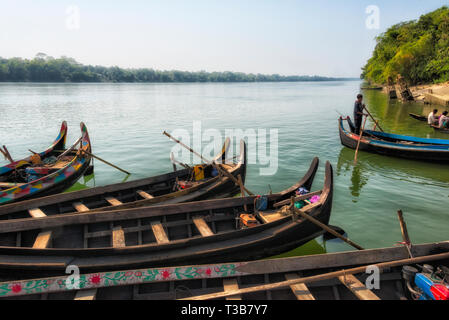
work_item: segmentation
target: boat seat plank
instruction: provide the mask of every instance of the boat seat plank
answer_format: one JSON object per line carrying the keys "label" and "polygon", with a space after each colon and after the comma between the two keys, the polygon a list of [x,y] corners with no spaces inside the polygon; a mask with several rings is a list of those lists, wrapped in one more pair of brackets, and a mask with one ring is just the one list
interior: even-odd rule
{"label": "boat seat plank", "polygon": [[72,204],[74,208],[75,208],[77,212],[81,212],[80,213],[89,211],[90,209],[86,206],[80,202],[76,202]]}
{"label": "boat seat plank", "polygon": [[97,289],[91,289],[89,290],[83,290],[77,291],[76,295],[74,299],[75,300],[95,300],[97,292]]}
{"label": "boat seat plank", "polygon": [[154,197],[146,192],[141,190],[138,190],[137,193],[139,195],[143,198],[146,199],[153,199]]}
{"label": "boat seat plank", "polygon": [[117,226],[119,227],[115,227],[112,232],[112,246],[115,248],[121,248],[126,246],[125,238],[125,234],[122,228],[123,227]]}
{"label": "boat seat plank", "polygon": [[40,233],[39,233],[33,245],[33,248],[38,249],[44,249],[48,247],[49,246],[52,234],[52,232],[50,231],[44,231]]}
{"label": "boat seat plank", "polygon": [[29,213],[31,217],[36,218],[42,218],[47,216],[41,209],[37,208],[33,209],[28,210]]}
{"label": "boat seat plank", "polygon": [[113,197],[106,197],[105,200],[110,204],[113,206],[118,206],[124,203],[122,203],[122,202],[117,199]]}
{"label": "boat seat plank", "polygon": [[215,235],[214,234],[204,219],[200,217],[195,217],[194,216],[193,221],[196,227],[203,237],[207,237]]}
{"label": "boat seat plank", "polygon": [[157,242],[160,244],[164,244],[169,242],[168,236],[167,235],[162,224],[159,222],[152,222],[151,225],[153,232]]}
{"label": "boat seat plank", "polygon": [[285,215],[283,215],[279,212],[259,212],[259,216],[262,220],[265,223],[269,223],[285,218]]}
{"label": "boat seat plank", "polygon": [[[291,285],[290,287],[293,292],[298,300],[315,300],[314,296],[311,293],[308,288],[306,284],[301,283],[299,284]],[[296,274],[286,274],[285,276],[287,280],[292,280],[299,279],[299,276]]]}
{"label": "boat seat plank", "polygon": [[[230,279],[225,279],[223,280],[224,292],[239,290],[239,286],[237,280],[234,278]],[[226,297],[226,300],[242,300],[241,295],[236,295],[232,296]]]}
{"label": "boat seat plank", "polygon": [[344,275],[346,276],[342,276],[338,277],[341,283],[342,283],[357,296],[358,299],[363,300],[379,300],[381,299],[370,290],[365,287],[354,275]]}

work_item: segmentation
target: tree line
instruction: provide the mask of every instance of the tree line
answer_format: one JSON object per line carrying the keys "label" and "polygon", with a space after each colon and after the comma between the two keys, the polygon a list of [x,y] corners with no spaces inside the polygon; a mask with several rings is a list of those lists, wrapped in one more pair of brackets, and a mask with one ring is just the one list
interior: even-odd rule
{"label": "tree line", "polygon": [[389,78],[396,79],[398,74],[402,75],[409,84],[436,83],[449,81],[449,8],[445,6],[422,16],[418,20],[400,23],[391,27],[384,33],[377,38],[377,43],[372,58],[370,58],[363,70],[362,77],[371,83],[386,84]]}
{"label": "tree line", "polygon": [[15,58],[5,59],[0,57],[0,82],[274,82],[287,81],[291,82],[300,81],[322,81],[343,80],[343,78],[332,78],[317,76],[284,76],[276,74],[271,75],[257,74],[250,74],[235,72],[192,72],[172,70],[173,71],[162,71],[150,69],[125,69],[117,67],[106,67],[100,66],[84,65],[69,57],[54,58],[43,53],[39,53],[31,60],[19,58]]}

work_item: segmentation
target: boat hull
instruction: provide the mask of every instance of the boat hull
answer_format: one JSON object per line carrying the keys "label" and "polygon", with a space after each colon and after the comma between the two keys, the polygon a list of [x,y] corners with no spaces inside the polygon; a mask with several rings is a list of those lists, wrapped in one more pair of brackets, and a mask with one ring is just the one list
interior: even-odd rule
{"label": "boat hull", "polygon": [[[442,146],[441,148],[435,149],[428,147],[417,148],[404,144],[398,144],[394,145],[391,143],[375,140],[364,135],[360,142],[359,150],[362,151],[400,158],[430,162],[434,162],[447,163],[449,160],[449,147]],[[357,148],[359,136],[344,129],[342,121],[340,118],[339,127],[339,132],[342,145],[355,150]]]}

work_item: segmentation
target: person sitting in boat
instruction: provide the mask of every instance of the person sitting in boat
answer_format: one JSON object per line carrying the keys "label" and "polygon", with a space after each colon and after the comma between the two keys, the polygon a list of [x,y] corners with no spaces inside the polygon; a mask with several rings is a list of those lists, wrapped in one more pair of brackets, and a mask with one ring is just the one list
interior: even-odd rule
{"label": "person sitting in boat", "polygon": [[429,114],[428,119],[428,124],[431,125],[437,125],[439,121],[437,120],[439,120],[437,116],[438,110],[439,109],[435,109]]}
{"label": "person sitting in boat", "polygon": [[442,115],[439,120],[439,127],[440,129],[444,128],[448,128],[449,122],[448,111],[444,111]]}
{"label": "person sitting in boat", "polygon": [[357,95],[357,100],[355,101],[354,112],[354,116],[355,134],[359,135],[362,123],[363,117],[363,111],[365,107],[365,104],[363,104],[363,97],[362,93]]}

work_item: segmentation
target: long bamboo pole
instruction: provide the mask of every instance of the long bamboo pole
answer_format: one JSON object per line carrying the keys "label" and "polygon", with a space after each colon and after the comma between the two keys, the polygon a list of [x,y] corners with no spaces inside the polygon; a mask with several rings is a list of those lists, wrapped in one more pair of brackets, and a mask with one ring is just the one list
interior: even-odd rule
{"label": "long bamboo pole", "polygon": [[342,240],[355,248],[359,250],[364,250],[364,248],[347,238],[341,235],[337,232],[328,226],[322,223],[316,219],[312,217],[303,211],[299,209],[298,209],[293,206],[292,208],[294,212],[300,215],[314,224],[338,238]]}
{"label": "long bamboo pole", "polygon": [[363,123],[363,125],[359,133],[359,135],[357,147],[355,153],[354,161],[354,165],[358,164],[357,163],[357,160],[359,148],[361,143],[361,139],[362,139],[366,123],[367,119],[367,117],[365,117],[365,119]]}
{"label": "long bamboo pole", "polygon": [[123,172],[128,175],[132,174],[131,173],[103,159],[99,157],[94,155],[86,150],[81,149],[80,148],[81,152],[85,153],[90,156],[112,167],[118,170]]}
{"label": "long bamboo pole", "polygon": [[374,122],[376,126],[375,129],[377,126],[380,130],[380,131],[384,132],[384,131],[379,124],[379,121],[375,119],[365,105],[364,111],[365,110]]}
{"label": "long bamboo pole", "polygon": [[411,251],[411,243],[408,232],[406,224],[404,219],[402,210],[400,210],[397,212],[400,224],[402,236],[404,243],[405,246],[408,252],[410,258],[413,258],[413,255]]}
{"label": "long bamboo pole", "polygon": [[[242,289],[215,293],[182,299],[183,300],[206,300],[223,298],[231,296],[251,293],[259,291],[281,289],[294,285],[304,283],[308,283],[332,279],[337,277],[351,275],[366,272],[366,268],[371,265],[364,266],[343,270],[328,273],[302,278],[284,281],[276,283],[251,287]],[[427,263],[433,261],[447,259],[449,258],[449,252],[446,253],[406,259],[381,263],[373,265],[381,270],[387,268],[397,267],[412,264]]]}
{"label": "long bamboo pole", "polygon": [[[162,133],[167,136],[169,138],[182,146],[197,156],[205,162],[212,165],[215,168],[220,172],[230,179],[239,187],[239,183],[237,179],[231,174],[228,171],[224,170],[218,165],[214,162],[212,162],[206,159],[200,154],[196,152],[191,148],[184,144],[182,142],[175,138],[165,131]],[[244,185],[243,188],[250,196],[254,196],[254,193],[250,192]]]}
{"label": "long bamboo pole", "polygon": [[4,145],[3,144],[3,148],[2,152],[7,159],[12,163],[14,162],[14,161],[11,156],[6,146]]}

